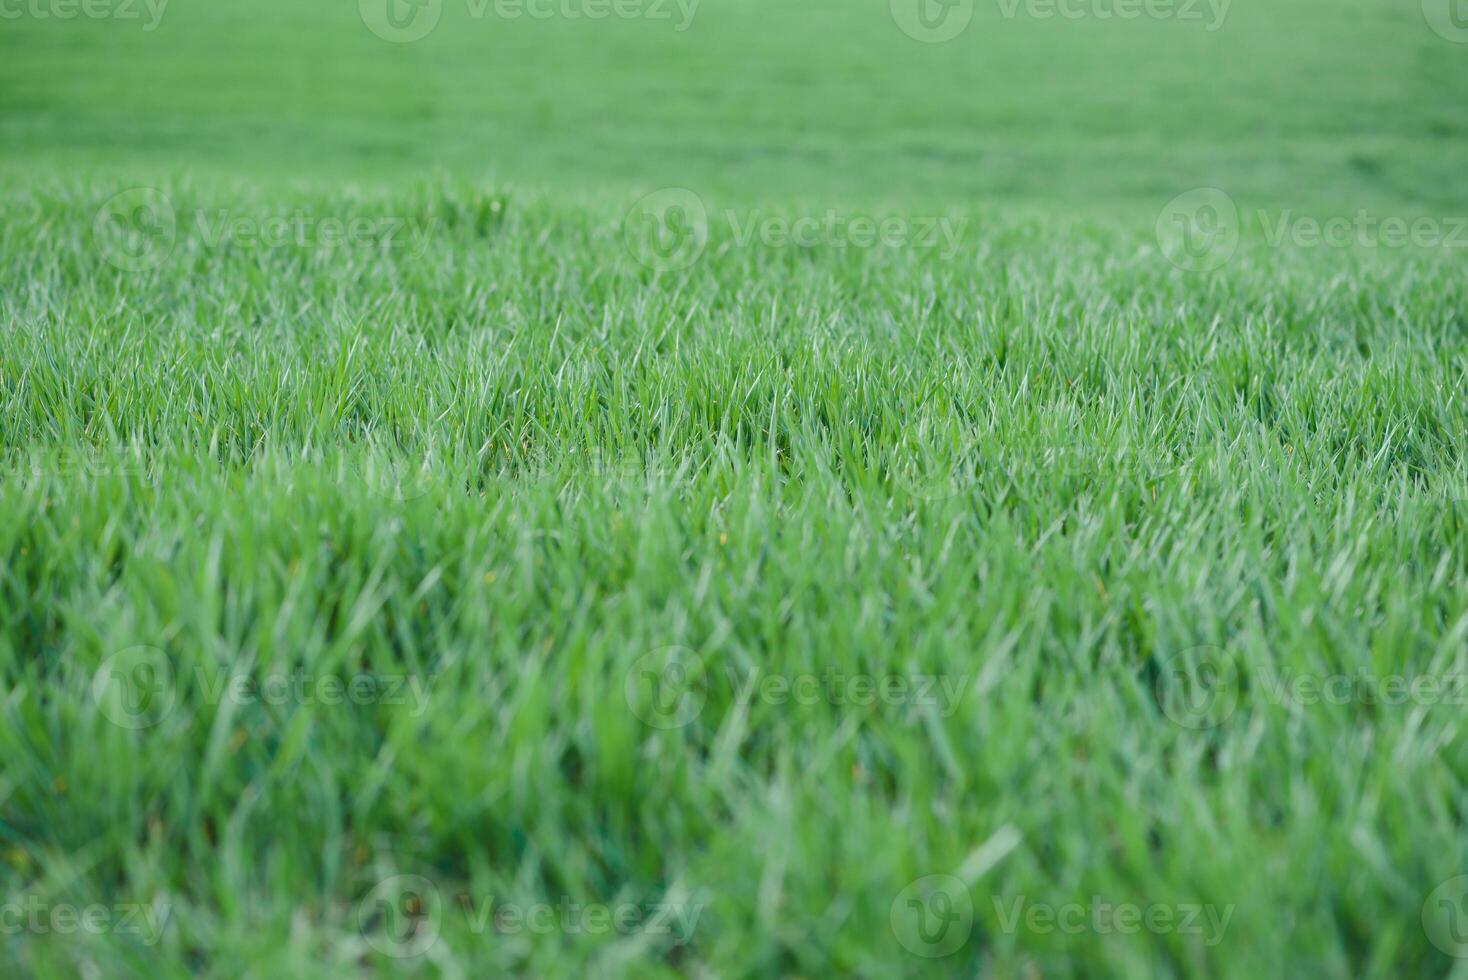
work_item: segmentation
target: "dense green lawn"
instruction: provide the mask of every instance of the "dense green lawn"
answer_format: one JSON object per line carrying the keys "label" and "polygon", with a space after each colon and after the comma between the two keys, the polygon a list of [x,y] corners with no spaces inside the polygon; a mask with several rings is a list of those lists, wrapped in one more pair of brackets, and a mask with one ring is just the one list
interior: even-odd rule
{"label": "dense green lawn", "polygon": [[0,965],[18,976],[1375,977],[1468,975],[1468,416],[1468,45],[1413,3],[1239,0],[1186,17],[1054,17],[991,0],[948,42],[913,40],[887,3],[625,0],[639,17],[515,19],[449,0],[426,38],[395,44],[371,32],[372,6],[173,2],[103,19],[43,17],[59,0],[26,0],[0,28]]}

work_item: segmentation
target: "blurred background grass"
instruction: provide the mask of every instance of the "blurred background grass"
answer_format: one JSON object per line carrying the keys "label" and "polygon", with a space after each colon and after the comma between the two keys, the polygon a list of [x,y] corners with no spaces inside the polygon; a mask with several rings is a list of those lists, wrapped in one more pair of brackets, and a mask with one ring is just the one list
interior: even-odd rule
{"label": "blurred background grass", "polygon": [[171,1],[156,20],[139,0],[136,20],[22,17],[0,21],[0,134],[6,169],[144,175],[189,170],[307,181],[390,178],[433,171],[581,196],[677,183],[729,198],[769,196],[916,203],[1002,202],[1088,208],[1156,204],[1189,187],[1211,184],[1258,205],[1336,205],[1439,213],[1468,206],[1468,47],[1433,32],[1415,0],[1233,0],[1222,19],[1202,0],[1195,19],[1038,18],[998,0],[975,0],[972,23],[953,41],[924,44],[904,34],[885,0],[702,0],[692,8],[659,2],[666,19],[505,19],[492,4],[477,18],[467,0],[443,0],[441,20],[427,38],[392,44],[370,32],[357,3]]}

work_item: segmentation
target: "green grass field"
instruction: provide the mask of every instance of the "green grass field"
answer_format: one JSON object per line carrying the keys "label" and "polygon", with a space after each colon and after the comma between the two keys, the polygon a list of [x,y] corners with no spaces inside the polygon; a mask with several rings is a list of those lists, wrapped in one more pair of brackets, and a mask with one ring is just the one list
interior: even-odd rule
{"label": "green grass field", "polygon": [[1468,14],[1456,0],[954,0],[399,0],[290,5],[282,0],[0,0],[0,973],[60,977],[1468,977]]}

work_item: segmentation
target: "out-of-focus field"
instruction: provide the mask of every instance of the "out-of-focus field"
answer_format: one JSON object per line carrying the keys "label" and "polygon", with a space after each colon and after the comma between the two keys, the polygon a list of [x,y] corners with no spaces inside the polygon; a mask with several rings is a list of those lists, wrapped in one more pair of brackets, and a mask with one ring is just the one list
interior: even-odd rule
{"label": "out-of-focus field", "polygon": [[1179,0],[1172,19],[1036,18],[1002,0],[975,3],[967,28],[947,43],[925,44],[904,35],[887,3],[822,0],[619,0],[641,17],[573,20],[557,12],[595,10],[599,0],[532,0],[521,17],[513,0],[438,0],[438,25],[417,42],[389,44],[366,28],[357,4],[167,2],[157,20],[136,0],[138,20],[11,20],[0,33],[0,130],[9,163],[87,167],[97,174],[221,171],[300,181],[413,175],[442,169],[476,179],[551,186],[568,195],[674,184],[764,201],[773,195],[931,203],[1021,201],[1068,209],[1125,201],[1157,206],[1184,188],[1212,185],[1271,205],[1463,207],[1468,119],[1463,49],[1432,31],[1417,6],[1368,0],[1271,2]]}

